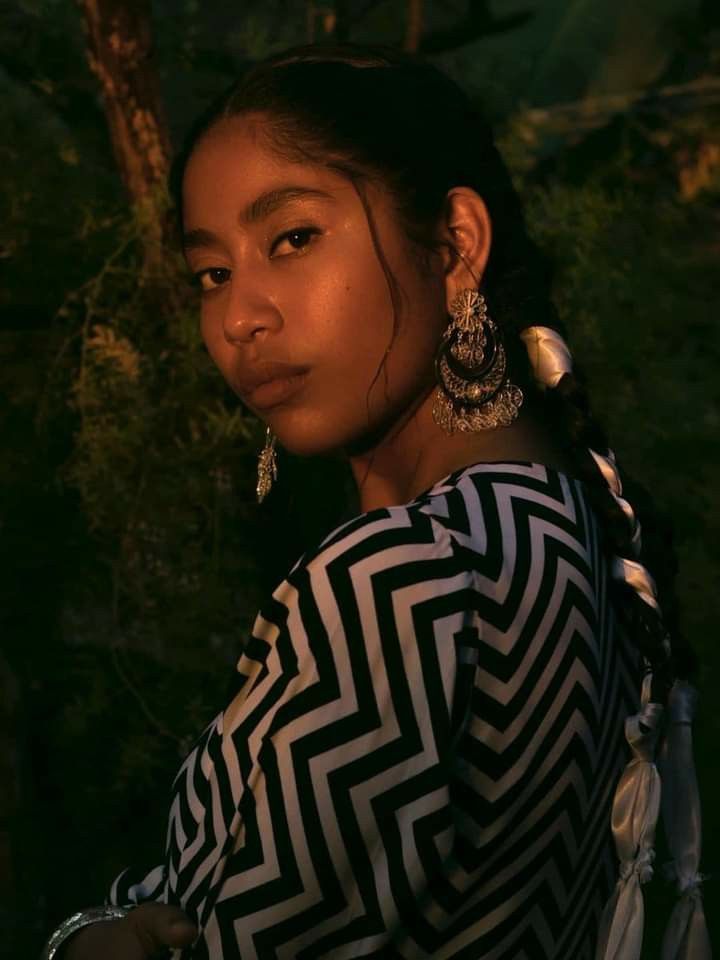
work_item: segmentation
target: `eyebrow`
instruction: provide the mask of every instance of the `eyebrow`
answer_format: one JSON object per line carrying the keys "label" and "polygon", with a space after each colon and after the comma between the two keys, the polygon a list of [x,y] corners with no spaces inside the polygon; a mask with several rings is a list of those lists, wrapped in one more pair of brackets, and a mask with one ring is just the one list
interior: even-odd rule
{"label": "eyebrow", "polygon": [[293,201],[307,198],[334,201],[335,199],[329,192],[316,188],[310,188],[302,186],[289,185],[268,191],[262,194],[249,204],[240,215],[239,221],[249,224],[256,223],[266,218],[277,209],[286,204]]}
{"label": "eyebrow", "polygon": [[[336,197],[324,190],[296,185],[288,185],[264,192],[246,206],[240,213],[238,217],[238,223],[249,225],[258,223],[265,219],[276,210],[289,203],[302,199],[319,199],[334,202]],[[210,246],[217,242],[218,238],[212,232],[202,228],[197,228],[184,234],[182,244],[185,251],[196,248]]]}

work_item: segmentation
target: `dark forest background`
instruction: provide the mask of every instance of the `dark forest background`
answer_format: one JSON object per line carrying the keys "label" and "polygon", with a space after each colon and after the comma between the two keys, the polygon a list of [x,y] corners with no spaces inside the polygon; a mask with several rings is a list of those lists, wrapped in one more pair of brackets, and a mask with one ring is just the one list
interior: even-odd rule
{"label": "dark forest background", "polygon": [[[195,294],[177,252],[162,184],[172,155],[197,113],[249,63],[296,42],[336,38],[387,43],[424,52],[467,87],[496,125],[499,141],[523,192],[533,232],[556,262],[556,299],[621,465],[648,488],[674,524],[684,628],[701,655],[704,702],[695,733],[705,816],[705,871],[718,864],[717,691],[720,542],[720,343],[717,306],[720,296],[720,5],[712,0],[247,0],[231,4],[210,0],[17,0],[0,5],[0,719],[0,957],[34,958],[48,929],[75,910],[102,901],[110,878],[131,861],[154,863],[162,851],[168,787],[185,749],[221,706],[230,674],[264,592],[275,586],[302,551],[355,509],[350,481],[342,464],[281,456],[279,483],[261,508],[254,503],[255,463],[263,431],[225,390],[199,342]],[[674,898],[658,875],[648,889],[650,929],[643,957],[659,957],[658,930]],[[718,886],[714,876],[705,885],[712,930]]]}

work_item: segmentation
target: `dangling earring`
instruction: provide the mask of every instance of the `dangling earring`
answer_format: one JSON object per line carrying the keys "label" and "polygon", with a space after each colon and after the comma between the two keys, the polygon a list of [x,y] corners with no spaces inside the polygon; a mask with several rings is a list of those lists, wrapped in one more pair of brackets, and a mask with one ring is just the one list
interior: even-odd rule
{"label": "dangling earring", "polygon": [[452,321],[445,330],[435,358],[435,368],[438,386],[432,412],[434,421],[449,434],[459,432],[476,432],[501,426],[509,426],[516,418],[523,401],[523,394],[520,388],[509,382],[506,376],[507,361],[501,331],[487,315],[487,307],[483,295],[477,290],[466,288],[455,297],[451,304]]}
{"label": "dangling earring", "polygon": [[262,502],[271,489],[273,481],[277,479],[277,463],[275,445],[276,438],[272,433],[269,427],[267,427],[264,447],[260,453],[258,461],[256,494],[258,503]]}

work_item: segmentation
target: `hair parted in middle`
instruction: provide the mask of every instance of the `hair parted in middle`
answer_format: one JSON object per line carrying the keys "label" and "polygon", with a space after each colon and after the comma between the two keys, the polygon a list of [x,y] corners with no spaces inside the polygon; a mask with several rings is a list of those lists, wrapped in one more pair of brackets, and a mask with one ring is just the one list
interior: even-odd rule
{"label": "hair parted in middle", "polygon": [[[577,365],[551,390],[541,392],[535,383],[521,332],[531,326],[547,326],[568,337],[551,299],[552,270],[549,262],[528,235],[520,200],[509,172],[496,147],[490,125],[460,87],[434,65],[414,55],[379,46],[317,44],[293,48],[255,65],[213,104],[195,125],[172,170],[171,185],[182,218],[180,198],[184,169],[196,143],[217,123],[233,117],[256,115],[263,118],[261,130],[269,148],[285,161],[306,163],[331,169],[353,183],[363,205],[375,249],[386,278],[393,306],[395,338],[401,293],[381,248],[364,186],[372,182],[388,192],[404,232],[422,264],[436,248],[436,230],[452,187],[472,187],[486,203],[493,230],[491,250],[479,287],[487,301],[488,311],[504,334],[509,376],[537,406],[585,487],[599,519],[605,555],[629,557],[631,530],[589,449],[606,454],[609,448],[605,433],[591,412],[584,378]],[[679,630],[673,584],[676,568],[669,525],[656,514],[651,498],[638,483],[624,479],[628,494],[638,500],[638,514],[644,528],[642,562],[654,574],[664,615],[660,617],[627,585],[612,584],[619,616],[653,670],[653,699],[663,703],[674,676],[689,677],[695,670],[694,654]],[[669,630],[674,651],[669,657],[664,639]]]}

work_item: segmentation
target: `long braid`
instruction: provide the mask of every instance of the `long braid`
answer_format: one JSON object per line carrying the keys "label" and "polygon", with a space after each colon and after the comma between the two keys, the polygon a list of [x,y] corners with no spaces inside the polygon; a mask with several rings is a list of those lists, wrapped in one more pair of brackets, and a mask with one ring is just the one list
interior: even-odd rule
{"label": "long braid", "polygon": [[[591,504],[600,520],[605,554],[612,565],[615,557],[639,563],[652,575],[656,584],[657,557],[650,556],[647,548],[645,530],[652,528],[646,516],[640,516],[636,506],[624,497],[625,509],[618,503],[593,452],[612,461],[613,455],[604,432],[592,413],[587,390],[575,363],[573,372],[565,374],[553,389],[546,391],[544,403],[552,422],[561,424],[563,433],[568,439],[566,450],[577,476],[585,482]],[[666,619],[661,611],[658,587],[658,606],[653,606],[625,581],[614,577],[610,582],[618,616],[651,668],[653,676],[652,700],[664,704],[675,676],[675,666],[671,658],[671,650],[676,648],[678,638],[672,638],[671,647],[666,638],[669,632]],[[662,577],[663,586],[662,609],[675,606],[672,578],[678,564],[670,556]],[[646,504],[652,502],[646,494]],[[642,545],[638,551],[638,539]]]}
{"label": "long braid", "polygon": [[[612,566],[615,556],[641,563],[657,586],[659,607],[654,608],[623,580],[613,578],[611,589],[618,617],[653,672],[653,700],[664,704],[674,677],[691,677],[697,664],[695,654],[679,630],[678,607],[674,584],[678,564],[672,546],[671,524],[661,521],[650,494],[639,483],[620,481],[632,497],[621,507],[592,451],[609,460],[612,456],[605,432],[593,415],[585,377],[576,363],[549,389],[538,390],[534,372],[521,334],[531,327],[550,328],[567,341],[567,331],[551,298],[552,265],[528,235],[521,201],[490,133],[486,131],[482,152],[485,193],[493,220],[494,239],[490,259],[482,282],[490,313],[506,332],[508,363],[514,380],[539,403],[577,477],[584,481],[590,502],[599,520],[604,553]],[[637,557],[633,542],[637,522],[646,529],[641,554]],[[658,533],[661,528],[664,534],[662,549],[658,549]],[[670,655],[666,638],[669,632],[672,639]]]}
{"label": "long braid", "polygon": [[[709,960],[710,948],[699,889],[703,877],[698,871],[701,840],[699,796],[692,755],[691,727],[698,693],[685,681],[696,672],[695,653],[680,630],[674,580],[677,569],[670,524],[660,517],[647,491],[634,481],[624,482],[604,431],[592,413],[585,377],[572,358],[543,280],[549,273],[525,232],[521,213],[516,210],[514,246],[526,260],[537,254],[534,271],[518,266],[494,277],[495,302],[502,302],[503,287],[510,280],[517,299],[525,304],[524,316],[510,315],[515,325],[507,336],[526,347],[525,357],[514,351],[515,375],[534,396],[555,433],[576,476],[584,481],[587,495],[600,524],[602,547],[611,572],[610,589],[618,618],[640,652],[645,670],[639,712],[626,720],[625,733],[633,757],[624,770],[612,801],[612,827],[620,865],[618,881],[600,920],[597,957],[606,960],[639,960],[643,930],[633,919],[644,914],[641,886],[653,877],[655,830],[661,804],[661,781],[655,762],[656,747],[663,772],[662,805],[668,843],[673,859],[665,870],[676,882],[680,898],[670,917],[663,944],[663,956],[675,958],[690,956]],[[660,724],[668,707],[662,741]],[[517,286],[524,276],[526,289]]]}
{"label": "long braid", "polygon": [[[593,452],[618,467],[603,428],[593,414],[586,379],[573,358],[572,365],[549,390],[538,387],[522,334],[533,327],[550,328],[566,341],[567,332],[550,297],[551,266],[527,234],[520,201],[508,175],[502,178],[493,171],[496,204],[503,214],[496,231],[496,248],[483,284],[491,314],[501,322],[507,337],[508,361],[515,381],[535,398],[577,477],[584,481],[588,497],[599,520],[604,553],[611,566],[617,557],[642,565],[657,591],[655,606],[624,580],[612,578],[611,590],[618,618],[653,672],[652,700],[664,704],[674,679],[692,677],[698,668],[695,653],[680,629],[675,582],[678,565],[672,542],[672,524],[659,513],[648,491],[637,482],[617,473],[623,496],[614,496],[600,462]],[[498,168],[503,164],[493,147]],[[633,539],[642,543],[639,554]]]}
{"label": "long braid", "polygon": [[[638,714],[626,718],[625,733],[632,754],[614,794],[611,820],[620,867],[617,883],[600,920],[597,960],[640,960],[643,907],[641,886],[653,877],[654,839],[661,801],[668,845],[673,859],[666,866],[666,875],[675,881],[679,898],[664,934],[663,957],[709,960],[711,951],[699,889],[704,877],[698,872],[701,846],[700,803],[692,753],[691,727],[697,703],[697,691],[685,680],[695,669],[694,653],[677,628],[671,643],[670,620],[677,617],[665,618],[658,602],[658,586],[646,567],[648,548],[643,542],[641,525],[624,491],[614,454],[591,413],[586,389],[562,337],[550,328],[530,325],[519,334],[533,357],[533,342],[537,347],[533,364],[537,380],[545,384],[544,401],[557,420],[565,420],[568,453],[578,475],[583,478],[595,511],[605,517],[603,545],[610,562],[611,579],[620,618],[639,647],[646,669]],[[665,524],[665,548],[670,548],[671,562],[667,565],[664,592],[668,597],[677,566]],[[663,777],[663,793],[655,752]],[[660,724],[668,707],[663,731]],[[553,373],[546,379],[548,365]]]}

